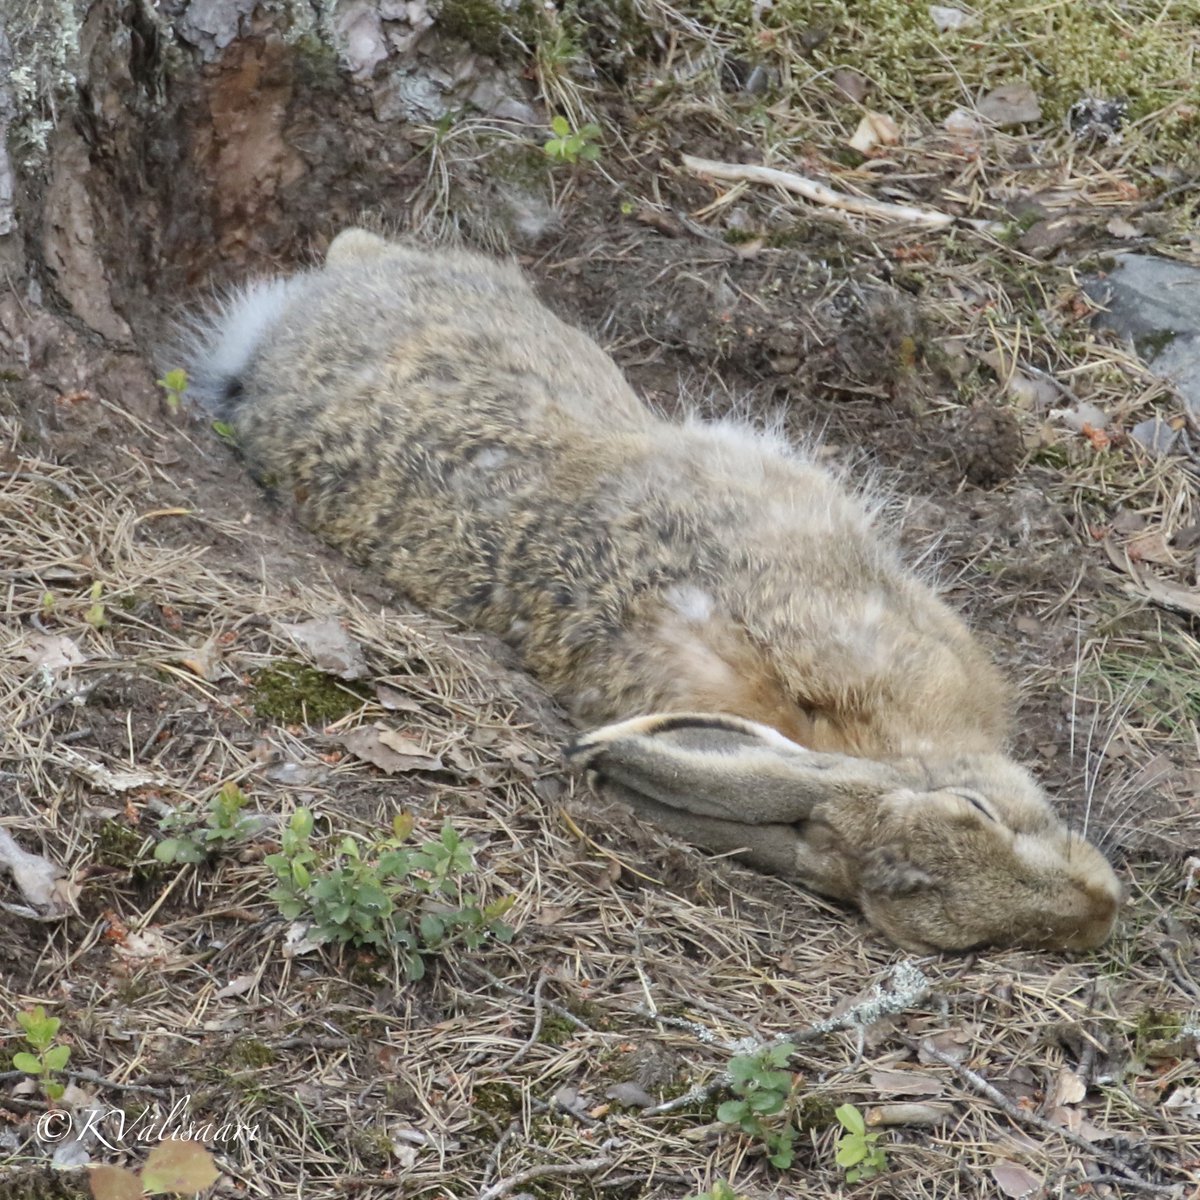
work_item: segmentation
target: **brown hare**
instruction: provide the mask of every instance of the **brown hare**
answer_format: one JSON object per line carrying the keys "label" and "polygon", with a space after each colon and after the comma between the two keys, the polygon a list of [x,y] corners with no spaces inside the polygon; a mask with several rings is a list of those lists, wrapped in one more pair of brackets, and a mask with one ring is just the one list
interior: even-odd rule
{"label": "brown hare", "polygon": [[621,721],[582,738],[570,756],[642,811],[683,837],[719,850],[745,849],[749,861],[859,905],[871,923],[907,949],[963,949],[988,943],[1087,949],[1109,934],[1121,896],[1115,874],[1097,850],[1065,828],[1034,781],[1004,754],[1010,696],[997,671],[958,617],[896,555],[861,496],[783,440],[736,422],[668,421],[649,411],[598,345],[542,306],[516,267],[462,251],[414,249],[353,228],[335,238],[322,269],[248,286],[195,328],[187,355],[193,391],[232,427],[250,467],[265,484],[296,500],[305,519],[323,538],[382,573],[417,602],[503,637],[581,724]]}

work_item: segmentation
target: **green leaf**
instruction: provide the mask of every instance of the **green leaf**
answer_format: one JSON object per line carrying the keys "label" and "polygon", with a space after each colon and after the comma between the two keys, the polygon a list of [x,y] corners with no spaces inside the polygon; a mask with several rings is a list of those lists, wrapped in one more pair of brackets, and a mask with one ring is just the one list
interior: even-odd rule
{"label": "green leaf", "polygon": [[178,854],[181,843],[179,838],[163,838],[154,849],[154,858],[161,863],[174,863],[176,854]]}
{"label": "green leaf", "polygon": [[851,1167],[865,1160],[868,1154],[868,1149],[864,1142],[854,1137],[845,1137],[838,1144],[835,1157],[838,1165],[844,1167]]}
{"label": "green leaf", "polygon": [[65,1093],[65,1085],[52,1081],[46,1081],[43,1088],[49,1100],[56,1101],[61,1098]]}
{"label": "green leaf", "polygon": [[16,1070],[33,1075],[42,1075],[43,1067],[41,1058],[27,1052],[18,1052],[12,1056],[12,1065]]}
{"label": "green leaf", "polygon": [[561,115],[556,115],[551,120],[551,130],[561,138],[568,136],[571,132],[571,127],[567,118]]}
{"label": "green leaf", "polygon": [[70,1047],[66,1045],[55,1045],[45,1051],[42,1057],[46,1069],[54,1071],[60,1071],[64,1069],[70,1056]]}
{"label": "green leaf", "polygon": [[730,1076],[735,1082],[744,1083],[756,1078],[761,1068],[759,1061],[756,1057],[739,1056],[731,1059],[727,1069]]}
{"label": "green leaf", "polygon": [[787,1099],[786,1094],[768,1090],[762,1090],[752,1093],[748,1098],[748,1103],[751,1110],[760,1115],[770,1115],[781,1111]]}
{"label": "green leaf", "polygon": [[788,1146],[769,1156],[769,1160],[772,1165],[781,1170],[788,1170],[792,1164],[794,1157],[794,1151],[792,1147]]}
{"label": "green leaf", "polygon": [[865,1120],[861,1112],[855,1105],[847,1103],[840,1106],[835,1110],[835,1116],[841,1125],[851,1133],[861,1136],[866,1132]]}
{"label": "green leaf", "polygon": [[769,1047],[763,1057],[770,1066],[781,1068],[787,1066],[792,1056],[796,1051],[796,1046],[789,1042],[783,1042]]}
{"label": "green leaf", "polygon": [[727,1124],[736,1124],[749,1114],[749,1108],[746,1102],[742,1100],[729,1100],[722,1103],[717,1110],[717,1120]]}
{"label": "green leaf", "polygon": [[419,930],[422,941],[425,945],[432,947],[438,945],[442,940],[445,934],[445,922],[435,914],[426,913],[419,920]]}

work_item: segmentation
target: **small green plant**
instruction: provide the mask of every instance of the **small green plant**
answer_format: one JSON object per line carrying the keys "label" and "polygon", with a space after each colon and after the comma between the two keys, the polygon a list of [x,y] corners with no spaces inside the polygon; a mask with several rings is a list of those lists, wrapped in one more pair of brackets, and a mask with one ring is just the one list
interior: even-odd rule
{"label": "small green plant", "polygon": [[227,781],[210,803],[206,825],[195,827],[189,818],[179,813],[169,815],[162,823],[164,830],[174,834],[161,840],[155,848],[155,859],[165,863],[198,863],[236,843],[248,840],[258,830],[260,823],[255,817],[242,813],[249,799],[235,782]]}
{"label": "small green plant", "polygon": [[236,432],[233,426],[227,422],[220,420],[213,420],[212,427],[215,433],[224,441],[232,445],[236,444]]}
{"label": "small green plant", "polygon": [[90,590],[89,596],[91,603],[84,615],[84,620],[95,629],[101,629],[109,624],[105,605],[102,599],[103,591],[103,584],[99,581],[95,581]]}
{"label": "small green plant", "polygon": [[65,1090],[64,1085],[55,1079],[55,1075],[65,1069],[70,1055],[70,1047],[56,1040],[61,1023],[59,1018],[48,1016],[41,1005],[17,1014],[17,1020],[24,1032],[29,1051],[18,1052],[12,1056],[12,1065],[16,1070],[39,1077],[46,1098],[53,1102],[61,1098]]}
{"label": "small green plant", "polygon": [[716,1182],[709,1191],[690,1197],[689,1200],[746,1200],[741,1194],[736,1192],[727,1181],[722,1180]]}
{"label": "small green plant", "polygon": [[579,161],[594,162],[600,158],[601,148],[596,142],[601,133],[600,127],[594,123],[586,123],[577,130],[573,129],[567,118],[560,115],[552,118],[551,129],[554,135],[543,144],[545,155],[556,161],[576,165]]}
{"label": "small green plant", "polygon": [[885,1150],[877,1144],[881,1135],[877,1133],[867,1133],[864,1115],[855,1105],[847,1103],[840,1106],[835,1110],[836,1119],[846,1132],[839,1139],[836,1151],[836,1163],[845,1170],[847,1183],[852,1183],[873,1178],[887,1169],[887,1162]]}
{"label": "small green plant", "polygon": [[475,869],[472,847],[446,822],[439,837],[416,846],[405,845],[414,825],[410,814],[397,814],[391,837],[366,846],[352,836],[343,837],[333,853],[324,857],[312,846],[313,819],[310,811],[302,807],[294,813],[282,836],[280,851],[265,859],[278,881],[271,897],[288,920],[309,919],[317,941],[397,953],[406,979],[421,979],[428,954],[458,945],[475,950],[488,936],[507,942],[513,932],[500,918],[513,902],[507,897],[482,906],[476,896],[463,890],[463,883]]}
{"label": "small green plant", "polygon": [[186,371],[181,368],[175,368],[165,373],[163,377],[157,381],[158,386],[164,389],[167,406],[173,412],[180,408],[189,383]]}
{"label": "small green plant", "polygon": [[762,1049],[752,1055],[736,1056],[729,1063],[730,1088],[736,1098],[723,1102],[717,1110],[717,1118],[725,1123],[738,1126],[743,1132],[761,1139],[768,1150],[769,1161],[781,1170],[791,1166],[796,1128],[793,1118],[795,1085],[792,1074],[784,1069],[796,1048],[792,1043],[782,1042]]}

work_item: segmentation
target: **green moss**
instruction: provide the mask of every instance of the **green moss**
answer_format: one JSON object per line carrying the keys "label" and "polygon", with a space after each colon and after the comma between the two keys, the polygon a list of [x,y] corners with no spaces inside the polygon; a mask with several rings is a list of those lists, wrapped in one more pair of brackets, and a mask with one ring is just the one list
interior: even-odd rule
{"label": "green moss", "polygon": [[323,725],[338,720],[358,708],[368,694],[365,690],[342,682],[319,670],[293,661],[281,661],[254,674],[249,700],[257,716],[284,724],[300,724]]}
{"label": "green moss", "polygon": [[520,1089],[513,1085],[505,1082],[494,1081],[479,1085],[472,1093],[472,1107],[501,1125],[506,1125],[515,1117],[519,1116],[524,1108]]}
{"label": "green moss", "polygon": [[795,1109],[797,1125],[802,1133],[824,1129],[837,1124],[835,1110],[843,1101],[838,1098],[832,1098],[828,1096],[811,1094],[799,1098]]}
{"label": "green moss", "polygon": [[436,14],[438,30],[445,35],[462,39],[477,53],[500,61],[522,54],[521,46],[533,44],[545,28],[545,22],[536,4],[529,0],[521,0],[514,9],[507,11],[494,0],[443,0]]}
{"label": "green moss", "polygon": [[394,1149],[391,1139],[385,1130],[372,1126],[367,1127],[351,1127],[349,1136],[351,1145],[364,1166],[369,1170],[384,1171],[392,1166]]}
{"label": "green moss", "polygon": [[260,1068],[271,1065],[276,1061],[275,1052],[266,1044],[251,1038],[236,1039],[228,1051],[227,1060],[232,1066]]}
{"label": "green moss", "polygon": [[93,860],[101,865],[127,870],[132,868],[139,862],[141,848],[144,841],[143,836],[120,821],[110,819],[103,822],[98,832],[93,854]]}
{"label": "green moss", "polygon": [[539,1034],[538,1040],[540,1044],[562,1046],[578,1035],[578,1028],[566,1018],[550,1012],[544,1019]]}
{"label": "green moss", "polygon": [[1156,330],[1136,338],[1135,345],[1141,357],[1147,361],[1152,361],[1163,349],[1174,341],[1178,335],[1174,330]]}
{"label": "green moss", "polygon": [[959,32],[937,30],[926,5],[903,0],[779,0],[768,6],[753,0],[697,0],[684,9],[733,44],[739,56],[776,65],[780,76],[813,99],[841,108],[847,103],[828,83],[829,73],[850,63],[874,85],[870,106],[886,110],[901,108],[937,121],[961,102],[963,90],[978,94],[1022,79],[1031,85],[1043,108],[1041,127],[1059,127],[1073,104],[1086,96],[1127,99],[1130,123],[1158,113],[1152,141],[1192,154],[1200,124],[1200,83],[1191,64],[1193,34],[1200,21],[1200,0],[1166,0],[1152,6],[1078,5],[1061,1],[1026,9],[1014,24],[1011,6],[999,0],[984,0],[970,7],[976,20]]}

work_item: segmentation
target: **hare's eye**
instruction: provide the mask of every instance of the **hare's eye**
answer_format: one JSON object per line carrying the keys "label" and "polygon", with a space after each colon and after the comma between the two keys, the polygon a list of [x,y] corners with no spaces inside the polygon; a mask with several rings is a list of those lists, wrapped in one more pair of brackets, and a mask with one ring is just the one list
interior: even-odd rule
{"label": "hare's eye", "polygon": [[995,823],[998,819],[979,793],[964,789],[956,789],[954,793],[966,801],[987,819]]}

